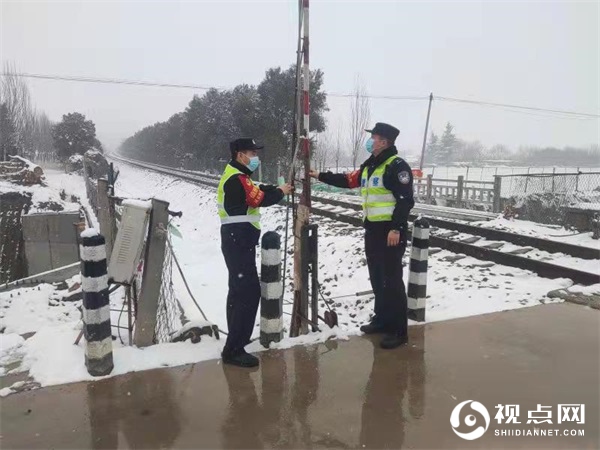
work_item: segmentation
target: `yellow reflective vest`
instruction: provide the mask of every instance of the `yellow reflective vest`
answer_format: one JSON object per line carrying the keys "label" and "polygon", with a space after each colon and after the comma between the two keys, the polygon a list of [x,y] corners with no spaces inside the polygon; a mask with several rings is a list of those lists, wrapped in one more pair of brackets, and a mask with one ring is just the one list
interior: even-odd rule
{"label": "yellow reflective vest", "polygon": [[391,221],[396,204],[396,199],[391,191],[384,187],[383,180],[383,176],[388,165],[390,165],[395,159],[399,158],[398,155],[393,155],[386,160],[374,170],[370,177],[368,176],[369,167],[364,167],[361,177],[361,193],[363,200],[363,220],[367,220],[371,222],[378,222]]}
{"label": "yellow reflective vest", "polygon": [[242,172],[229,164],[228,163],[219,183],[217,193],[217,199],[218,213],[222,225],[236,223],[245,223],[243,222],[251,223],[255,228],[260,229],[260,213],[258,208],[248,206],[246,215],[241,215],[229,216],[224,206],[225,204],[225,194],[224,187],[226,182],[233,176],[244,174]]}

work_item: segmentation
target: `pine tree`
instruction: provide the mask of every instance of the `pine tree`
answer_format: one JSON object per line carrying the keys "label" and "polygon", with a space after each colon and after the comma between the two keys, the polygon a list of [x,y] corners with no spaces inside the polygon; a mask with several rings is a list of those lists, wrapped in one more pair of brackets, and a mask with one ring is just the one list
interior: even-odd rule
{"label": "pine tree", "polygon": [[453,161],[453,157],[456,150],[457,144],[457,139],[454,133],[454,128],[449,121],[446,125],[444,132],[441,138],[438,154],[440,163],[448,163]]}
{"label": "pine tree", "polygon": [[52,127],[52,133],[54,145],[61,160],[65,160],[75,154],[83,154],[88,150],[95,148],[97,144],[95,125],[91,120],[87,120],[83,114],[75,112],[69,114],[63,115],[63,120]]}
{"label": "pine tree", "polygon": [[432,131],[429,140],[427,144],[427,152],[425,156],[425,162],[430,163],[437,163],[439,155],[439,147],[440,145],[438,136]]}

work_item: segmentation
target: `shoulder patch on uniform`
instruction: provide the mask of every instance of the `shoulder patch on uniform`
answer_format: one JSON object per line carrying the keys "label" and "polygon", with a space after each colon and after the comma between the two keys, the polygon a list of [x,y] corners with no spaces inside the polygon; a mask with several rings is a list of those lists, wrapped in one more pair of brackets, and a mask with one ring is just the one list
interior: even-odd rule
{"label": "shoulder patch on uniform", "polygon": [[398,173],[398,178],[401,184],[408,184],[410,181],[410,176],[409,172],[406,171],[402,171]]}

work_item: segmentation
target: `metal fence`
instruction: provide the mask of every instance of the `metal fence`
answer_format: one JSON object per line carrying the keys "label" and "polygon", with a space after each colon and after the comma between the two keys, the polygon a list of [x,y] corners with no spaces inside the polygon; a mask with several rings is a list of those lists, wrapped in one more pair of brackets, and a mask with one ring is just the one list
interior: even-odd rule
{"label": "metal fence", "polygon": [[563,225],[567,222],[566,217],[568,213],[578,211],[591,216],[595,213],[600,212],[600,172],[577,172],[571,173],[525,174],[502,176],[502,183],[501,194],[505,206],[513,210],[520,218],[542,223]]}
{"label": "metal fence", "polygon": [[530,174],[502,175],[502,197],[507,198],[517,195],[524,195],[546,193],[563,193],[570,194],[600,191],[600,172],[576,172],[572,173],[554,173]]}
{"label": "metal fence", "polygon": [[158,302],[156,318],[155,339],[156,343],[160,343],[171,342],[174,334],[182,328],[185,317],[184,312],[174,291],[172,276],[173,268],[173,255],[171,246],[167,245],[165,248],[165,253],[163,265],[162,278]]}
{"label": "metal fence", "polygon": [[[184,318],[183,310],[174,291],[172,272],[173,253],[170,247],[166,246],[164,254],[155,254],[154,258],[161,261],[154,264],[161,268],[160,287],[156,293],[157,301],[156,318],[154,332],[154,343],[170,342],[174,334],[181,329]],[[84,169],[83,174],[88,198],[93,209],[99,220],[100,228],[106,230],[114,226],[113,239],[107,240],[107,245],[113,245],[117,235],[122,226],[123,210],[122,202],[126,199],[115,196],[110,184],[105,181],[100,183],[92,177],[90,171]],[[147,268],[146,259],[148,255],[146,248],[150,239],[150,235],[154,230],[148,228],[145,232],[144,245],[137,268],[130,285],[126,285],[126,296],[123,301],[123,305],[119,305],[121,312],[118,317],[118,322],[112,326],[119,330],[124,329],[129,331],[131,337],[138,317],[138,306],[145,307],[137,304],[142,297],[142,291],[149,288],[144,285],[144,273]],[[110,214],[99,214],[103,204]],[[116,179],[115,173],[109,173],[108,178],[112,180]],[[100,190],[106,186],[110,189],[106,192]],[[132,344],[133,340],[129,340],[128,344]]]}

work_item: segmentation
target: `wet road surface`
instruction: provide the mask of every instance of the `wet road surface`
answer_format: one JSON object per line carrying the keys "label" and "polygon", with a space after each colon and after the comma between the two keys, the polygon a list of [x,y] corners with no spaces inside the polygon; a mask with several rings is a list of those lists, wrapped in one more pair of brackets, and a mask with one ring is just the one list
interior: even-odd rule
{"label": "wet road surface", "polygon": [[[344,341],[260,353],[261,368],[252,372],[209,361],[187,366],[132,373],[92,383],[71,384],[12,395],[1,400],[1,448],[13,448],[430,448],[599,448],[600,312],[568,303],[541,306],[414,327],[410,327],[411,346],[391,351],[379,350],[376,338],[357,337]],[[472,441],[460,439],[453,431],[449,419],[454,407],[464,400],[476,400],[486,407],[491,418],[487,432],[480,438]],[[585,437],[496,437],[497,430],[535,429],[584,430]],[[585,424],[557,423],[557,404],[585,404]],[[495,419],[497,404],[520,404],[519,425],[499,425]],[[528,411],[537,409],[537,404],[551,406],[553,424],[527,425]],[[470,432],[486,421],[475,412],[476,424],[470,428],[463,422],[458,431]]]}

